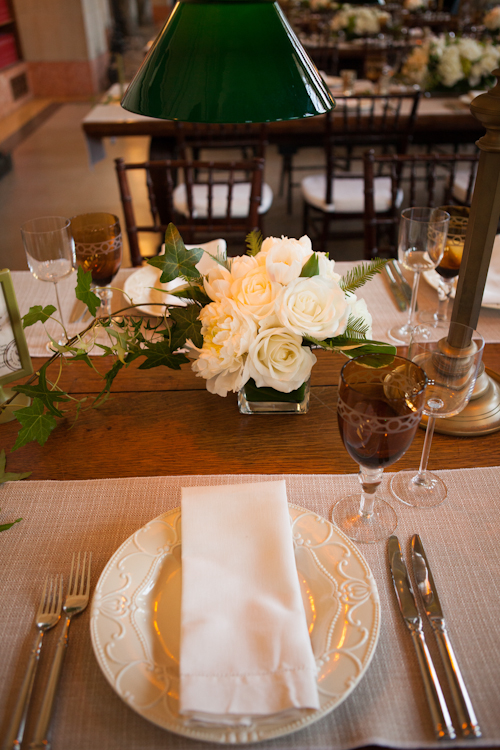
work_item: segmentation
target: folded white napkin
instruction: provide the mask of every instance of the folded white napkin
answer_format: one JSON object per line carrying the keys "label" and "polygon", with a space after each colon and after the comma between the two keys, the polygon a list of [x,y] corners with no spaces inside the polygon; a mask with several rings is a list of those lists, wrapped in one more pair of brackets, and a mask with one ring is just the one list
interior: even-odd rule
{"label": "folded white napkin", "polygon": [[213,487],[182,488],[182,583],[180,681],[180,713],[201,720],[244,722],[245,717],[274,714],[294,708],[319,708],[315,665],[295,562],[285,481]]}

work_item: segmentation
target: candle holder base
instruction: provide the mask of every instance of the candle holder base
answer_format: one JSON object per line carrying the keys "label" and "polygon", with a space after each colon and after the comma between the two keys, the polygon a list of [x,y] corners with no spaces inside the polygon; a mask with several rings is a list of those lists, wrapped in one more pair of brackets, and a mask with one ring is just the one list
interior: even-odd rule
{"label": "candle holder base", "polygon": [[[486,435],[500,430],[500,374],[486,368],[477,382],[477,396],[475,392],[466,407],[458,414],[452,417],[436,420],[435,432],[448,435],[463,436]],[[426,426],[427,416],[421,420],[421,426]]]}

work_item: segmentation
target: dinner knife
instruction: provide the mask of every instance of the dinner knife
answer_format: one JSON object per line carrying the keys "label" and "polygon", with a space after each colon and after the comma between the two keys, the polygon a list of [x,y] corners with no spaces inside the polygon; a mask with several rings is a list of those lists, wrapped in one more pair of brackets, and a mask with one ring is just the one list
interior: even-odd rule
{"label": "dinner knife", "polygon": [[398,307],[400,311],[405,311],[407,308],[407,302],[404,294],[402,290],[396,281],[395,277],[392,270],[390,269],[389,264],[386,264],[383,269],[391,291]]}
{"label": "dinner knife", "polygon": [[412,559],[414,576],[416,584],[421,596],[425,611],[435,635],[450,687],[453,701],[460,723],[463,736],[470,739],[482,737],[481,731],[469,696],[454,654],[448,635],[446,625],[433,578],[424,548],[419,535],[415,534],[412,539]]}
{"label": "dinner knife", "polygon": [[415,648],[436,736],[440,740],[456,739],[456,735],[441,688],[425,639],[422,627],[422,621],[420,617],[397,535],[392,535],[389,539],[388,548],[390,569],[400,610],[405,623],[411,634]]}
{"label": "dinner knife", "polygon": [[396,277],[402,290],[404,296],[408,304],[411,302],[412,293],[412,289],[410,285],[407,281],[403,274],[399,265],[399,262],[395,259],[391,259],[388,265],[390,265]]}

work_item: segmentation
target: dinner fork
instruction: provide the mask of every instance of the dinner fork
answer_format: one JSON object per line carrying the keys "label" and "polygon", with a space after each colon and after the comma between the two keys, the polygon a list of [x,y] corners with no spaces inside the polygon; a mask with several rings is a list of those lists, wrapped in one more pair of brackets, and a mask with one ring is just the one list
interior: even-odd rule
{"label": "dinner fork", "polygon": [[21,747],[26,721],[27,713],[39,661],[44,633],[55,626],[60,619],[63,594],[63,583],[62,576],[57,575],[53,578],[46,578],[39,607],[35,617],[35,623],[39,632],[34,646],[31,651],[26,672],[6,737],[3,746],[3,750],[11,750]]}
{"label": "dinner fork", "polygon": [[68,592],[63,607],[65,615],[65,620],[62,633],[58,641],[54,658],[39,716],[35,727],[33,741],[29,744],[32,750],[44,748],[46,750],[51,747],[47,737],[59,679],[61,673],[68,640],[68,633],[70,624],[73,617],[85,610],[89,599],[91,561],[92,555],[85,552],[82,562],[80,553],[73,555],[68,586]]}

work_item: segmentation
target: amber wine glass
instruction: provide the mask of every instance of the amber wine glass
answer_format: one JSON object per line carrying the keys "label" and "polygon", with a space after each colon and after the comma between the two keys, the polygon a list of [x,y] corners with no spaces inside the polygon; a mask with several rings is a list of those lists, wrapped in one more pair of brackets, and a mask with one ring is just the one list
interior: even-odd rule
{"label": "amber wine glass", "polygon": [[418,315],[419,323],[436,328],[448,328],[450,321],[448,311],[449,303],[460,268],[463,252],[470,210],[467,206],[442,206],[439,208],[450,214],[450,220],[444,254],[435,270],[439,275],[438,300],[438,308],[434,311],[425,310]]}
{"label": "amber wine glass", "polygon": [[393,464],[402,456],[411,444],[420,421],[425,402],[427,379],[424,371],[412,361],[399,356],[377,354],[360,356],[349,361],[343,366],[340,377],[337,415],[341,438],[348,453],[359,465],[358,478],[362,488],[361,493],[345,497],[335,504],[332,514],[333,522],[352,539],[359,542],[375,542],[389,537],[397,525],[397,515],[388,501],[377,494],[377,490],[382,480],[384,468]]}
{"label": "amber wine glass", "polygon": [[122,235],[119,220],[114,214],[102,212],[79,215],[71,219],[71,229],[75,243],[76,258],[79,265],[86,271],[90,271],[92,275],[92,288],[102,302],[98,312],[99,316],[111,316],[111,307],[112,291],[110,284],[120,267],[122,259]]}

